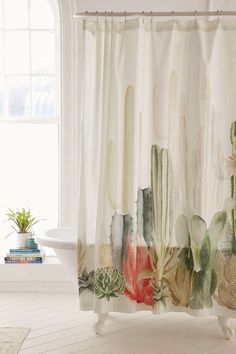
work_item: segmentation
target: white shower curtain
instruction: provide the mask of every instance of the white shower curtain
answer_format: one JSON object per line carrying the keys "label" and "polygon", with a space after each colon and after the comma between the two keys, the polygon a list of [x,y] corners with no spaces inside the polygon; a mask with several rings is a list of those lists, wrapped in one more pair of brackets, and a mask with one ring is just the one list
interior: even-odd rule
{"label": "white shower curtain", "polygon": [[78,250],[78,272],[81,309],[99,312],[115,311],[130,312],[147,309],[157,312],[178,310],[187,312],[236,316],[236,176],[236,23],[234,19],[208,21],[202,20],[175,20],[159,21],[155,19],[134,18],[120,21],[102,20],[83,20],[84,48],[83,95],[81,143]]}

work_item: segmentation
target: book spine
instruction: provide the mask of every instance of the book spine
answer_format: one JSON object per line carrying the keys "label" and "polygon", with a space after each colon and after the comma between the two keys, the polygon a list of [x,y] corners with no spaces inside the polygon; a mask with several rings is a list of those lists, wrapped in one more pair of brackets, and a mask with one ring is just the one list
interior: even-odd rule
{"label": "book spine", "polygon": [[10,249],[10,253],[15,253],[19,254],[26,253],[39,253],[40,251],[39,249],[35,250],[31,249]]}
{"label": "book spine", "polygon": [[42,261],[43,257],[5,257],[5,260],[10,261]]}
{"label": "book spine", "polygon": [[19,261],[13,260],[5,260],[5,263],[8,264],[39,264],[43,263],[42,260],[36,260],[28,261],[30,260],[24,261],[17,260]]}
{"label": "book spine", "polygon": [[8,253],[7,252],[6,257],[19,257],[17,258],[27,257],[31,258],[42,257],[45,255],[41,253],[31,253],[31,254],[29,253],[25,254],[21,253],[23,254],[12,253]]}

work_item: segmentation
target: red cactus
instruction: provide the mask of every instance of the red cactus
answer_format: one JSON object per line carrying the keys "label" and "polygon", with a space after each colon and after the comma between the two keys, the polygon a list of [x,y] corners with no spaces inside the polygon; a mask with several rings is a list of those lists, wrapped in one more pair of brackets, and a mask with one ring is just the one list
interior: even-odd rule
{"label": "red cactus", "polygon": [[143,303],[147,305],[152,305],[152,295],[153,291],[152,286],[152,279],[150,278],[139,280],[138,277],[140,273],[145,271],[152,270],[150,257],[148,249],[143,237],[137,236],[137,242],[134,244],[131,243],[131,237],[129,236],[127,240],[127,258],[125,255],[123,258],[123,272],[126,283],[125,295],[138,303]]}

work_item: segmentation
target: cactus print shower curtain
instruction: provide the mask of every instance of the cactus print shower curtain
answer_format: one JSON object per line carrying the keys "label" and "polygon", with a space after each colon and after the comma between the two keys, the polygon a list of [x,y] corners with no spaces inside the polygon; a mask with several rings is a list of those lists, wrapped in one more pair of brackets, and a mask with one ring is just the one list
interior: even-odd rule
{"label": "cactus print shower curtain", "polygon": [[78,247],[78,279],[81,309],[102,312],[112,311],[131,312],[149,309],[157,313],[165,311],[184,311],[194,314],[226,315],[236,318],[236,20],[161,20],[136,18],[118,21],[98,20],[83,20],[84,45],[83,100],[82,110]]}

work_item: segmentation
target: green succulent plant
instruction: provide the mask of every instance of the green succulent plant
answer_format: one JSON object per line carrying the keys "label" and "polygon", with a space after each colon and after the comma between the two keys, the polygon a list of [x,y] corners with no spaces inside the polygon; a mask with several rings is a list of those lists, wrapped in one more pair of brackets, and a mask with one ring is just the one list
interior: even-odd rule
{"label": "green succulent plant", "polygon": [[123,294],[125,289],[125,281],[123,275],[116,268],[112,267],[103,267],[105,268],[100,268],[95,271],[94,276],[94,292],[99,298],[100,299],[105,298],[109,301],[111,297],[118,297],[118,296]]}

